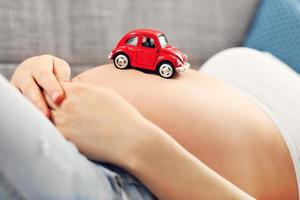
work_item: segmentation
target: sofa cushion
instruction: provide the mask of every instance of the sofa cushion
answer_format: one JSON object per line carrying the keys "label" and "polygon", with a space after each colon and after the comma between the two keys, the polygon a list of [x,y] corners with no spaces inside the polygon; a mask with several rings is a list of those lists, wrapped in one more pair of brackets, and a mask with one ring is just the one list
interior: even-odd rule
{"label": "sofa cushion", "polygon": [[9,63],[0,63],[0,74],[1,74],[9,80],[11,77],[13,73],[17,66],[17,64]]}
{"label": "sofa cushion", "polygon": [[235,0],[196,0],[184,1],[178,0],[150,1],[112,0],[108,1],[100,0],[32,0],[28,1],[20,0],[1,0],[0,5],[0,62],[13,62],[17,63],[30,56],[44,54],[52,54],[64,58],[72,64],[101,64],[106,63],[109,52],[126,32],[134,28],[141,27],[157,28],[164,32],[172,44],[180,48],[189,56],[189,60],[195,64],[205,60],[220,50],[233,46],[241,45],[249,23],[255,12],[257,0],[244,0],[240,2]]}
{"label": "sofa cushion", "polygon": [[280,59],[291,67],[298,72],[300,72],[300,4],[300,0],[262,0],[261,2],[252,26],[245,41],[245,46],[272,53],[274,55]]}

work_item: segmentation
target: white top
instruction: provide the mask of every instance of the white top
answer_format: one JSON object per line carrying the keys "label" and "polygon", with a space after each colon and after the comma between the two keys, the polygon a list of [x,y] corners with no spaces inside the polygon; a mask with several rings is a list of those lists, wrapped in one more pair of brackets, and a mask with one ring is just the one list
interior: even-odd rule
{"label": "white top", "polygon": [[281,133],[287,145],[291,155],[296,173],[298,185],[298,194],[300,190],[300,106],[300,76],[285,64],[268,53],[265,53],[250,49],[244,48],[233,48],[219,53],[206,62],[201,68],[201,72],[206,73],[223,80],[242,90],[253,98],[271,118],[277,126]]}

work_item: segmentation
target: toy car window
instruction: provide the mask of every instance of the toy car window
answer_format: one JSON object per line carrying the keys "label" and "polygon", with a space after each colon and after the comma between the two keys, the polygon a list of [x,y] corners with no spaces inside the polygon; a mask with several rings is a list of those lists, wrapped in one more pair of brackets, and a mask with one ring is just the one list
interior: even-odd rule
{"label": "toy car window", "polygon": [[160,43],[162,48],[165,48],[163,47],[167,46],[168,42],[164,34],[161,34],[158,36],[159,40]]}
{"label": "toy car window", "polygon": [[136,46],[138,41],[138,37],[136,36],[134,37],[133,37],[127,40],[126,43],[126,44],[134,46]]}
{"label": "toy car window", "polygon": [[142,44],[142,46],[149,48],[155,48],[155,42],[153,38],[149,37],[143,37]]}

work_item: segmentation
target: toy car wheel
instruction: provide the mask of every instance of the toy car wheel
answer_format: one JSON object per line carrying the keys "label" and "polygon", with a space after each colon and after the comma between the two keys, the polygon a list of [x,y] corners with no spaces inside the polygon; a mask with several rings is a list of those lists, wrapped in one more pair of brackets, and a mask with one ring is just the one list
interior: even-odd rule
{"label": "toy car wheel", "polygon": [[118,54],[114,59],[114,64],[116,68],[120,69],[124,69],[128,67],[129,65],[129,60],[127,56],[125,54],[121,53],[122,54]]}
{"label": "toy car wheel", "polygon": [[172,77],[174,75],[175,71],[173,67],[170,63],[166,62],[161,63],[158,67],[158,72],[161,77],[166,78],[167,78],[167,79]]}

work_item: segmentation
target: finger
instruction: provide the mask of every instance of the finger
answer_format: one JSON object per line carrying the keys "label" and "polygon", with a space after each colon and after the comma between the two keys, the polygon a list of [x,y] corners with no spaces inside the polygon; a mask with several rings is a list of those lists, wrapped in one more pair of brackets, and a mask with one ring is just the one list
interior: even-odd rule
{"label": "finger", "polygon": [[11,77],[11,78],[10,82],[13,86],[18,87],[19,83],[19,82],[23,81],[24,77],[24,76],[28,76],[29,75],[25,73],[24,70],[20,69],[22,68],[17,67],[15,71]]}
{"label": "finger", "polygon": [[83,82],[79,82],[75,81],[76,82],[62,82],[60,83],[63,89],[66,90],[75,90],[80,89],[95,88],[107,88],[105,87],[97,86],[92,84]]}
{"label": "finger", "polygon": [[66,121],[62,114],[58,111],[52,110],[51,119],[51,120],[59,131],[66,139],[70,139],[70,134],[68,134],[68,131],[63,127],[67,126],[65,125]]}
{"label": "finger", "polygon": [[33,79],[34,78],[29,78],[23,81],[25,82],[18,87],[22,94],[28,98],[32,103],[48,117],[50,115],[48,107],[42,94],[39,87],[37,85]]}
{"label": "finger", "polygon": [[58,112],[55,110],[51,110],[51,114],[50,119],[52,121],[54,125],[58,125],[58,120],[57,122],[58,116]]}
{"label": "finger", "polygon": [[82,85],[83,85],[82,83],[68,82],[60,82],[61,86],[65,92],[65,95],[77,93],[77,94],[80,93],[81,88],[82,90]]}
{"label": "finger", "polygon": [[57,110],[58,108],[58,107],[52,100],[44,91],[43,94],[43,95],[47,104],[48,104],[49,108],[53,110]]}
{"label": "finger", "polygon": [[51,120],[58,129],[62,127],[64,127],[65,121],[61,113],[60,112],[60,111],[55,110],[51,110]]}
{"label": "finger", "polygon": [[46,70],[41,70],[33,73],[33,76],[38,85],[43,88],[47,95],[49,95],[52,100],[55,104],[59,104],[64,98],[64,92],[61,86],[53,73],[45,71]]}
{"label": "finger", "polygon": [[71,73],[69,64],[65,61],[59,58],[53,57],[53,71],[55,75],[59,82],[60,81],[64,81],[62,82],[70,81],[70,79]]}
{"label": "finger", "polygon": [[23,94],[20,88],[18,87],[16,87],[17,91],[19,91],[23,96]]}

